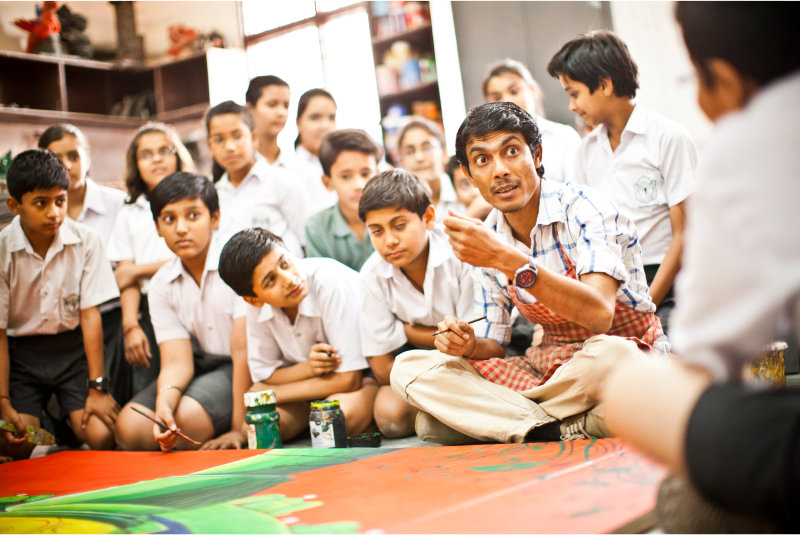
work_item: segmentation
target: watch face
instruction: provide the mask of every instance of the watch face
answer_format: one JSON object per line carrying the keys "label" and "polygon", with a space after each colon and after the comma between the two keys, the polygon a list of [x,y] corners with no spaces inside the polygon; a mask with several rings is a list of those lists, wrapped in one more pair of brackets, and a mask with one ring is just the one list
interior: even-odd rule
{"label": "watch face", "polygon": [[535,276],[532,270],[527,269],[521,271],[516,274],[516,285],[523,288],[527,288],[533,285],[535,281]]}

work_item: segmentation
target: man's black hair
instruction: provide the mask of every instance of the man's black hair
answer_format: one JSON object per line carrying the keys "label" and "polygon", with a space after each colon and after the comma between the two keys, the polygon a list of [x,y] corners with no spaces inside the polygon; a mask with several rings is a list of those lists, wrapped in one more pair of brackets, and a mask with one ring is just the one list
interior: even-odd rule
{"label": "man's black hair", "polygon": [[186,199],[199,199],[206,205],[211,215],[219,210],[219,200],[215,185],[204,176],[199,174],[186,172],[176,172],[165,177],[149,194],[150,205],[154,220],[157,220],[167,205]]}
{"label": "man's black hair", "polygon": [[612,81],[615,94],[619,97],[627,97],[634,98],[638,87],[638,68],[630,53],[626,44],[616,33],[605,30],[598,30],[586,35],[579,35],[565,44],[552,58],[547,67],[548,74],[555,78],[564,75],[587,86],[592,94],[600,85],[600,80],[606,78]]}
{"label": "man's black hair", "polygon": [[233,114],[240,115],[243,122],[247,125],[251,132],[255,131],[255,123],[251,110],[245,106],[242,106],[230,100],[228,100],[210,108],[207,112],[205,118],[207,133],[210,133],[210,123],[213,118],[220,115],[229,114]]}
{"label": "man's black hair", "polygon": [[283,240],[271,232],[262,228],[250,228],[238,232],[226,243],[221,252],[219,263],[219,274],[223,281],[235,291],[240,297],[256,297],[254,290],[254,273],[256,268],[275,246],[283,246]]}
{"label": "man's black hair", "polygon": [[445,170],[450,179],[455,187],[455,170],[460,167],[460,163],[456,155],[450,156],[450,158],[446,166]]}
{"label": "man's black hair", "polygon": [[383,148],[374,141],[367,133],[362,130],[356,129],[343,129],[325,135],[321,141],[318,156],[324,174],[330,177],[331,169],[333,165],[341,153],[347,151],[353,151],[358,152],[375,157],[376,163],[379,162],[383,155]]}
{"label": "man's black hair", "polygon": [[252,79],[246,93],[246,101],[251,107],[255,107],[258,101],[261,97],[265,88],[275,85],[280,86],[289,87],[289,84],[279,77],[272,75],[268,75],[264,76],[259,76]]}
{"label": "man's black hair", "polygon": [[8,170],[6,179],[9,195],[21,204],[23,195],[38,189],[47,190],[57,187],[67,191],[69,187],[69,176],[66,168],[55,154],[48,150],[38,148],[25,151],[17,155],[13,160]]}
{"label": "man's black hair", "polygon": [[[542,137],[538,127],[532,116],[527,112],[512,102],[495,102],[481,105],[471,109],[459,129],[456,136],[456,156],[458,160],[467,170],[471,174],[469,167],[469,161],[466,151],[467,145],[471,138],[484,138],[494,132],[520,133],[529,147],[532,155],[536,156],[540,153]],[[540,177],[544,176],[544,165],[535,169]]]}
{"label": "man's black hair", "polygon": [[377,175],[369,181],[364,189],[359,203],[358,214],[360,219],[366,223],[366,216],[369,212],[387,208],[404,209],[416,214],[422,219],[428,207],[432,204],[431,200],[432,194],[429,186],[415,175],[401,168],[396,168]]}
{"label": "man's black hair", "polygon": [[796,2],[676,2],[676,18],[682,29],[684,38],[690,57],[707,85],[712,83],[708,65],[709,60],[720,59],[731,64],[742,76],[753,79],[760,87],[775,79],[800,69],[800,40],[797,36],[798,7]]}

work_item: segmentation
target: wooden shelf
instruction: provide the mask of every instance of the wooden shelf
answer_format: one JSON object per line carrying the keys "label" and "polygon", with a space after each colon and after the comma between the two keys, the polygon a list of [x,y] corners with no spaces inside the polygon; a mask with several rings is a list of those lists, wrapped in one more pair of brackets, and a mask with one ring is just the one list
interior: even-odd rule
{"label": "wooden shelf", "polygon": [[[32,54],[0,50],[0,122],[18,122],[34,124],[51,124],[55,122],[68,122],[80,126],[94,126],[114,128],[135,128],[149,120],[172,122],[202,117],[210,102],[209,69],[205,50],[177,60],[170,58],[147,62],[104,62],[84,59],[75,56]],[[150,115],[148,119],[110,115],[114,106],[130,95],[149,94],[153,95],[149,105]],[[7,107],[13,103],[19,107]]]}
{"label": "wooden shelf", "polygon": [[392,43],[399,40],[413,41],[417,41],[421,39],[427,38],[427,34],[432,33],[432,28],[429,24],[414,29],[387,36],[375,37],[372,38],[372,43],[373,47],[377,47]]}
{"label": "wooden shelf", "polygon": [[398,92],[378,96],[381,102],[388,101],[418,100],[426,96],[434,90],[438,96],[438,81],[427,83],[413,88]]}

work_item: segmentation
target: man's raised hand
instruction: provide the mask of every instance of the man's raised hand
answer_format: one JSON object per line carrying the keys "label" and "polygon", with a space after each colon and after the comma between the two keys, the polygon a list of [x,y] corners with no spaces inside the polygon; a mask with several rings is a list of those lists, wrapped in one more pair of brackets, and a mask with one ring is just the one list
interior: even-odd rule
{"label": "man's raised hand", "polygon": [[503,246],[498,240],[496,234],[484,226],[481,220],[461,216],[450,210],[449,216],[444,219],[445,232],[448,236],[455,255],[461,261],[476,267],[483,267],[490,268],[495,267],[499,253]]}

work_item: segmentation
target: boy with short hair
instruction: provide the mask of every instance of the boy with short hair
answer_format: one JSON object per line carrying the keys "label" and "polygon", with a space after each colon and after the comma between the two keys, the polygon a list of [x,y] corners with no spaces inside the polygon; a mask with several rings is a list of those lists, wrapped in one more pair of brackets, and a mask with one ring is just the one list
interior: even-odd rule
{"label": "boy with short hair", "polygon": [[391,389],[389,380],[396,353],[407,344],[420,348],[433,349],[436,326],[447,314],[469,319],[475,318],[473,281],[470,266],[461,262],[455,257],[443,231],[435,226],[436,216],[428,186],[416,176],[399,168],[378,175],[367,184],[359,205],[359,216],[366,224],[376,251],[361,269],[361,345],[376,378],[381,386],[375,404],[375,421],[382,433],[391,439],[413,434],[417,409],[399,398]]}
{"label": "boy with short hair", "polygon": [[326,188],[337,193],[338,203],[310,217],[305,228],[307,257],[325,257],[332,258],[357,271],[375,250],[367,235],[365,223],[358,217],[358,207],[365,185],[377,172],[377,165],[384,151],[363,130],[347,129],[327,134],[320,143],[319,157],[323,170],[322,180]]}
{"label": "boy with short hair", "polygon": [[21,433],[0,432],[0,454],[20,459],[29,457],[34,445],[25,441],[25,426],[40,426],[40,416],[51,394],[56,393],[60,413],[68,414],[75,434],[93,449],[112,449],[114,445],[113,427],[119,408],[108,390],[108,378],[103,377],[104,363],[102,322],[98,305],[120,296],[115,279],[98,234],[93,230],[66,217],[69,180],[67,170],[53,153],[41,148],[20,153],[12,163],[7,176],[9,195],[6,203],[16,217],[0,234],[0,419],[16,426]]}
{"label": "boy with short hair", "polygon": [[260,154],[265,157],[271,167],[287,168],[289,160],[276,141],[278,136],[285,126],[288,116],[288,111],[290,103],[290,86],[282,79],[273,75],[257,76],[251,80],[246,93],[247,106],[252,112],[255,122],[255,128],[258,132],[258,142],[257,149]]}
{"label": "boy with short hair", "polygon": [[373,405],[377,387],[373,379],[362,379],[362,370],[368,367],[359,343],[359,308],[355,305],[358,292],[358,273],[331,259],[323,258],[297,259],[288,251],[280,238],[260,227],[242,231],[233,236],[223,249],[220,259],[220,275],[227,284],[250,305],[247,311],[247,367],[235,361],[237,376],[240,368],[249,369],[253,385],[250,391],[275,390],[283,440],[290,440],[309,426],[310,401],[322,399],[338,400],[345,417],[348,436],[363,433],[372,423]]}
{"label": "boy with short hair", "polygon": [[[159,378],[135,396],[121,411],[118,421],[118,441],[127,450],[171,450],[177,444],[181,450],[198,448],[173,433],[179,429],[195,440],[205,442],[231,430],[234,394],[232,387],[232,356],[238,351],[244,359],[245,345],[245,310],[237,296],[220,278],[218,267],[222,245],[213,232],[219,226],[220,216],[218,197],[213,184],[200,174],[178,172],[164,178],[150,193],[150,205],[158,232],[177,257],[160,268],[150,283],[150,312],[162,360]],[[165,432],[134,411],[133,407],[162,421],[172,430]],[[236,429],[221,440],[241,442],[241,434]],[[237,394],[240,399],[247,388],[243,385]]]}
{"label": "boy with short hair", "polygon": [[579,146],[574,178],[575,183],[600,188],[630,215],[638,230],[645,272],[652,299],[666,332],[674,302],[672,287],[680,267],[685,223],[685,201],[693,191],[697,157],[693,141],[686,129],[633,101],[638,87],[637,66],[623,40],[611,31],[595,31],[588,35],[581,35],[565,44],[553,57],[548,66],[549,75],[559,79],[570,98],[570,108],[594,128]]}
{"label": "boy with short hair", "polygon": [[293,182],[285,170],[278,167],[270,167],[266,159],[257,152],[258,137],[253,116],[248,108],[231,101],[227,101],[209,109],[205,119],[208,136],[208,146],[213,158],[226,171],[216,184],[221,210],[220,233],[225,240],[244,228],[263,227],[283,236],[287,246],[293,254],[302,256],[303,232],[306,216],[301,190],[293,189]]}

